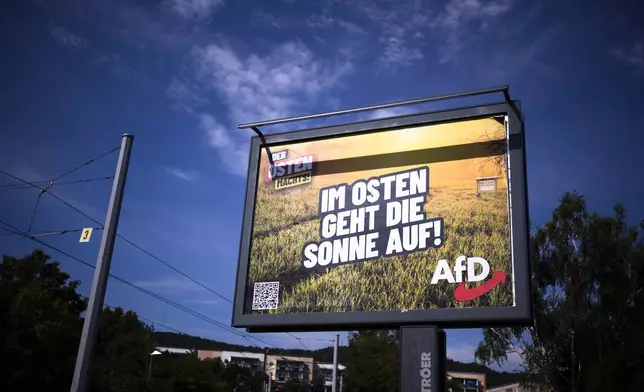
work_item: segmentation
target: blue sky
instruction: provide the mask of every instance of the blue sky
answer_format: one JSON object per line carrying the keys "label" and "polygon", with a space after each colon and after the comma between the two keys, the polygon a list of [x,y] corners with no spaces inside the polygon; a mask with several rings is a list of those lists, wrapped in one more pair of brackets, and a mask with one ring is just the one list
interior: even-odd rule
{"label": "blue sky", "polygon": [[[0,24],[3,60],[0,64],[1,169],[31,181],[48,180],[118,145],[124,131],[136,135],[119,233],[225,296],[232,298],[236,268],[249,133],[235,129],[238,123],[509,84],[513,97],[522,101],[526,121],[529,194],[532,224],[544,223],[563,192],[575,189],[586,195],[591,209],[608,213],[615,202],[622,201],[632,219],[644,218],[644,183],[639,172],[644,135],[639,117],[644,101],[644,14],[635,1],[619,1],[603,8],[600,1],[571,2],[512,0],[469,0],[425,1],[361,0],[342,2],[327,0],[226,1],[222,0],[101,1],[97,0],[29,0],[3,3]],[[111,272],[229,325],[231,306],[121,240],[117,242]],[[110,280],[106,303],[136,310],[143,316],[186,332],[241,344],[246,340]],[[54,186],[53,193],[103,222],[111,185],[109,181]],[[35,232],[86,227],[95,225],[49,196],[43,196],[32,228]],[[38,190],[0,190],[1,220],[27,231]],[[44,238],[46,242],[95,264],[100,232],[87,244],[78,243],[78,233]],[[448,332],[448,356],[465,361],[473,360],[473,350],[481,336],[479,329]],[[70,180],[113,175],[116,159],[114,153],[64,178]],[[73,277],[82,281],[80,291],[87,295],[93,271],[61,255],[53,254]],[[0,235],[1,252],[19,255],[35,249],[32,241],[11,235]],[[325,346],[332,333],[298,334],[310,348]],[[271,334],[261,337],[280,347],[302,347],[291,336]],[[411,107],[411,112],[444,108],[446,104]],[[406,111],[386,110],[368,116],[385,116]],[[337,122],[367,118],[355,115],[338,118]],[[456,101],[448,105],[466,105],[480,100]],[[321,124],[309,121],[295,126],[299,128]],[[0,185],[13,184],[12,179],[1,177]],[[506,367],[516,367],[516,357]]]}

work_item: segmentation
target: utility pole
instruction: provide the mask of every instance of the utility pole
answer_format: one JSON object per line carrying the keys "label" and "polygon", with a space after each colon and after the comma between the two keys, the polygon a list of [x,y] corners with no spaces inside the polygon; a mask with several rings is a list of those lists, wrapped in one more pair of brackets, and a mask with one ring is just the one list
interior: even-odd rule
{"label": "utility pole", "polygon": [[271,387],[272,389],[271,382],[272,376],[272,372],[268,372],[268,392],[271,392],[272,391]]}
{"label": "utility pole", "polygon": [[336,392],[337,386],[337,380],[338,358],[338,352],[339,338],[339,334],[336,334],[335,339],[334,348],[333,361],[332,382],[332,392]]}
{"label": "utility pole", "polygon": [[102,312],[112,256],[115,243],[123,196],[134,136],[130,134],[123,134],[121,146],[104,228],[100,246],[87,310],[85,318],[75,366],[70,392],[86,392],[88,388],[88,377],[90,373],[95,344],[98,336],[99,318]]}

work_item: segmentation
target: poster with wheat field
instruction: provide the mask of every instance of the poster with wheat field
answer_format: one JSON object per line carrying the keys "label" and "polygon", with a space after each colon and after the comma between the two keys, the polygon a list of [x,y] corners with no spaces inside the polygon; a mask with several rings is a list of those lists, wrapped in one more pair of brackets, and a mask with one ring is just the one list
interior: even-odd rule
{"label": "poster with wheat field", "polygon": [[293,143],[271,148],[273,165],[266,154],[261,154],[243,309],[245,314],[380,311],[407,311],[443,308],[513,306],[513,266],[508,184],[510,165],[507,152],[507,129],[504,117],[489,117]]}

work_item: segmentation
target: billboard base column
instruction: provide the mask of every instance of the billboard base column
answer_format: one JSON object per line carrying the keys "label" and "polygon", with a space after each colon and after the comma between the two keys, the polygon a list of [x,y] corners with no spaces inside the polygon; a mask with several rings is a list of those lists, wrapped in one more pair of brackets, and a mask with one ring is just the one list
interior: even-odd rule
{"label": "billboard base column", "polygon": [[446,371],[445,367],[446,357],[446,334],[444,330],[440,330],[437,326],[405,326],[400,328],[401,339],[400,348],[400,377],[399,388],[400,392],[444,392],[446,384]]}

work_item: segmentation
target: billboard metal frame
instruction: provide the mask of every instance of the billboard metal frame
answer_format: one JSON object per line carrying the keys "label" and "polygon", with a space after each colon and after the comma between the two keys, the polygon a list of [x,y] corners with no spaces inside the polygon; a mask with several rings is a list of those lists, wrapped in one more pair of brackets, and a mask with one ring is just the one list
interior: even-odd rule
{"label": "billboard metal frame", "polygon": [[[529,237],[524,128],[519,102],[510,100],[507,88],[489,89],[482,93],[469,95],[478,95],[496,92],[504,92],[506,102],[488,104],[345,124],[319,128],[264,135],[259,131],[258,126],[275,124],[367,110],[438,100],[431,98],[336,112],[249,124],[242,124],[239,128],[252,128],[257,134],[251,141],[246,190],[233,311],[232,326],[254,332],[311,331],[350,330],[379,327],[386,328],[413,325],[435,325],[445,328],[466,328],[494,326],[519,326],[532,324],[531,277],[529,259]],[[263,149],[271,156],[269,148],[279,145],[369,133],[393,131],[399,129],[491,117],[508,116],[508,127],[510,174],[511,242],[513,258],[515,305],[498,307],[446,308],[405,311],[388,311],[322,312],[279,314],[244,314],[243,309],[250,255],[260,158]],[[466,96],[453,94],[443,99]]]}

